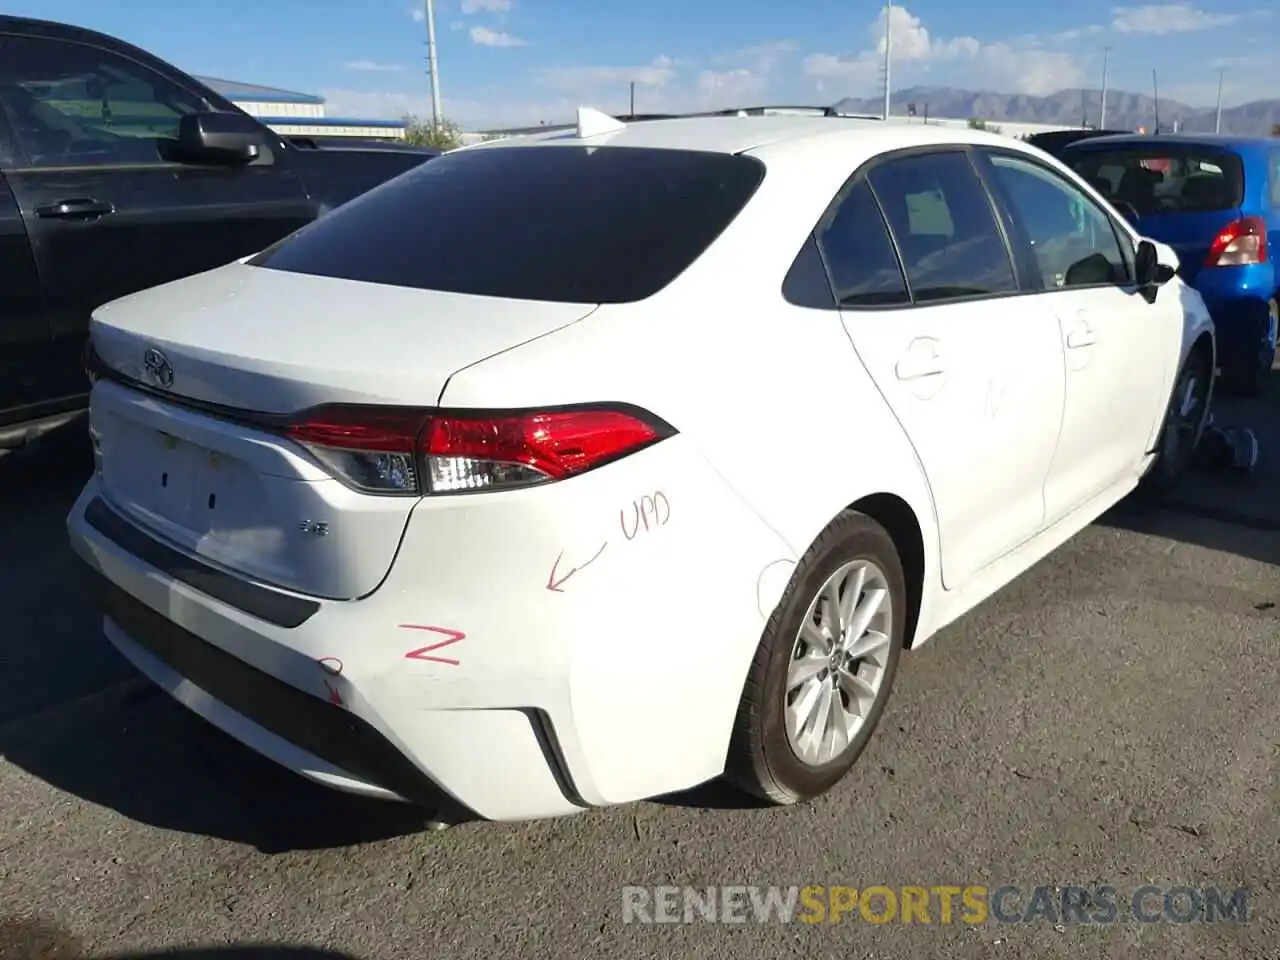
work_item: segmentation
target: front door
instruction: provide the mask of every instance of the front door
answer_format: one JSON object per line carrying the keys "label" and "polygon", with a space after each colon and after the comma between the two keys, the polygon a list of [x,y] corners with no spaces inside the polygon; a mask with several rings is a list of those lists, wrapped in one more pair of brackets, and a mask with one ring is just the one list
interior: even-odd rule
{"label": "front door", "polygon": [[1013,263],[989,201],[965,151],[949,151],[901,156],[880,162],[849,185],[835,215],[825,219],[818,235],[841,303],[843,320],[859,355],[914,446],[930,486],[939,523],[942,576],[947,589],[961,587],[971,576],[1041,531],[1045,517],[1043,489],[1056,446],[1063,405],[1063,361],[1056,318],[1037,298],[1021,297]]}
{"label": "front door", "polygon": [[80,360],[91,311],[101,304],[127,294],[231,262],[259,250],[309,221],[315,215],[301,183],[288,166],[279,142],[264,126],[261,157],[245,167],[205,166],[175,162],[172,149],[181,115],[208,109],[199,96],[144,65],[92,45],[37,37],[0,36],[0,106],[12,121],[20,156],[7,177],[30,231],[45,297],[56,363],[67,393],[85,392]]}
{"label": "front door", "polygon": [[983,151],[992,188],[1009,215],[1010,232],[1043,294],[1036,296],[1057,315],[1067,362],[1066,401],[1061,436],[1046,486],[1047,520],[1052,523],[1134,474],[1150,447],[1153,433],[1166,408],[1182,347],[1183,313],[1178,286],[1158,287],[1155,303],[1148,302],[1134,285],[1134,248],[1125,231],[1092,198],[1056,171],[1019,152]]}

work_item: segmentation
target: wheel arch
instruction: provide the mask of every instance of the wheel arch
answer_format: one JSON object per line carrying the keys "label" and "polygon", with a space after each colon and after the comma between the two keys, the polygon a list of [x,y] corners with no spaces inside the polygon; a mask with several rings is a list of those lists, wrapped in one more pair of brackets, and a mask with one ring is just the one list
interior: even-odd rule
{"label": "wheel arch", "polygon": [[904,649],[911,649],[916,640],[923,600],[927,561],[923,529],[915,512],[907,501],[892,493],[876,493],[862,497],[847,508],[867,515],[884,527],[893,541],[903,566],[907,597],[906,621],[904,627]]}

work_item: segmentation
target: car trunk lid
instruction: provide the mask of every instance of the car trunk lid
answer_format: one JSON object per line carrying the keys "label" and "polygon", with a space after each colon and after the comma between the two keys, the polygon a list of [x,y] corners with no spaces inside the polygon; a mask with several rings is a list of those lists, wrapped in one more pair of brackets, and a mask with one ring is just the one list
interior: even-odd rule
{"label": "car trunk lid", "polygon": [[113,508],[164,540],[208,562],[267,585],[326,599],[353,599],[375,590],[391,566],[416,496],[375,496],[352,488],[331,476],[310,452],[274,429],[271,423],[316,405],[347,402],[432,407],[453,372],[573,322],[593,311],[593,305],[513,301],[333,280],[235,264],[114,302],[96,312],[90,333],[95,365],[104,375],[94,386],[91,411],[104,495]]}

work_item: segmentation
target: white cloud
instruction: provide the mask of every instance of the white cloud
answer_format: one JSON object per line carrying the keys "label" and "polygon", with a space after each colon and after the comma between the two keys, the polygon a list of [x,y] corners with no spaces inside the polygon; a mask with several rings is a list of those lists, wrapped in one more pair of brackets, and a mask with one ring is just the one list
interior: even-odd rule
{"label": "white cloud", "polygon": [[512,0],[462,0],[461,10],[464,15],[469,15],[482,12],[499,13],[509,12],[513,5]]}
{"label": "white cloud", "polygon": [[465,29],[466,25],[460,21],[451,21],[448,28],[452,31],[459,31]]}
{"label": "white cloud", "polygon": [[416,22],[424,24],[426,17],[424,8],[417,7],[408,9],[409,16]]}
{"label": "white cloud", "polygon": [[1238,14],[1216,14],[1205,12],[1186,3],[1113,8],[1113,29],[1123,33],[1148,34],[1161,35],[1175,33],[1197,32],[1237,23],[1243,17]]}
{"label": "white cloud", "polygon": [[539,78],[544,85],[562,93],[578,93],[605,86],[627,84],[633,81],[640,85],[652,87],[664,87],[676,77],[674,62],[669,57],[659,56],[646,65],[631,67],[607,67],[603,66],[546,68],[540,71]]}
{"label": "white cloud", "polygon": [[790,54],[798,49],[798,45],[795,41],[781,40],[751,45],[715,58],[717,64],[747,65],[755,73],[766,74],[772,71]]}
{"label": "white cloud", "polygon": [[1049,42],[1062,43],[1072,43],[1084,39],[1096,36],[1104,32],[1107,28],[1102,25],[1095,24],[1063,31],[1053,34],[1048,37]]}
{"label": "white cloud", "polygon": [[469,34],[472,41],[479,45],[495,47],[515,47],[527,45],[526,41],[506,33],[494,30],[481,26],[475,26],[470,29]]}
{"label": "white cloud", "polygon": [[710,103],[722,102],[731,105],[748,105],[745,101],[762,93],[767,85],[767,80],[764,76],[744,68],[720,72],[707,70],[700,73],[695,83],[695,87],[698,97],[703,101]]}
{"label": "white cloud", "polygon": [[402,65],[394,64],[385,64],[367,60],[358,60],[345,63],[344,68],[351,70],[369,72],[397,72],[403,69]]}
{"label": "white cloud", "polygon": [[[933,64],[963,63],[968,85],[984,84],[1030,94],[1047,94],[1080,83],[1083,71],[1074,58],[1066,53],[1045,50],[1029,44],[1023,47],[1001,42],[986,44],[971,36],[943,38],[932,35],[920,19],[903,6],[893,6],[890,39],[896,87],[905,86],[902,78],[928,71]],[[883,11],[867,29],[871,45],[849,58],[820,52],[809,56],[804,63],[805,73],[816,78],[839,79],[849,92],[868,92],[865,88],[881,86],[885,41],[885,17]]]}

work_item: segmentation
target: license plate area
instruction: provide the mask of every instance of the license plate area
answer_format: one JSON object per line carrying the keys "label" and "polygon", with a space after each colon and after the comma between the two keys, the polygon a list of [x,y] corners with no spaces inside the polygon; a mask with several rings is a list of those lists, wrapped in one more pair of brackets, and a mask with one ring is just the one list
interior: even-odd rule
{"label": "license plate area", "polygon": [[247,464],[237,458],[152,427],[113,416],[114,423],[108,433],[110,450],[104,461],[104,484],[111,499],[119,506],[179,540],[194,542],[239,530],[252,529],[260,519],[256,515],[262,502],[252,494],[257,479]]}

